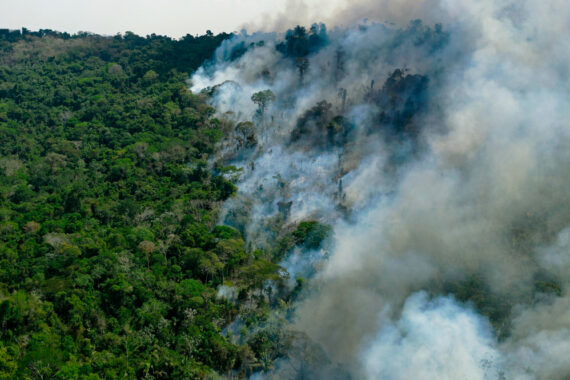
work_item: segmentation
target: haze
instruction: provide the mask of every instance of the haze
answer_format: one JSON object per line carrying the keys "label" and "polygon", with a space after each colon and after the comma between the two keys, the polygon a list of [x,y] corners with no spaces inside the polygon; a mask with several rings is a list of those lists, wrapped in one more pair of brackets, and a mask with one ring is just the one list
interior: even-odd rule
{"label": "haze", "polygon": [[325,21],[342,0],[328,1],[325,7],[320,6],[317,0],[306,1],[268,0],[263,2],[252,0],[215,0],[203,1],[165,0],[161,1],[141,0],[102,0],[97,2],[81,0],[56,0],[52,1],[36,0],[3,0],[0,4],[0,28],[18,29],[24,27],[32,30],[49,29],[72,33],[83,31],[107,35],[112,35],[129,31],[142,35],[154,33],[178,38],[188,34],[202,34],[209,30],[215,33],[237,31],[245,27],[252,30],[269,25],[279,25],[283,20],[282,15],[287,11],[287,21],[300,22]]}

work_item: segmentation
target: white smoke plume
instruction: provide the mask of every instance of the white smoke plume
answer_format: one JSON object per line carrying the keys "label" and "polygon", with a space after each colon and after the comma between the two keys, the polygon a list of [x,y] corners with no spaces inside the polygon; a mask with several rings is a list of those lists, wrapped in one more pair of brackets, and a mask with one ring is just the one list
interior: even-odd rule
{"label": "white smoke plume", "polygon": [[[398,379],[406,378],[471,379],[565,379],[570,377],[570,191],[570,41],[570,3],[563,1],[454,1],[360,2],[344,12],[347,26],[367,8],[371,18],[392,17],[397,25],[369,22],[346,28],[313,28],[314,45],[301,55],[287,50],[282,34],[240,35],[220,47],[215,61],[192,77],[193,92],[208,88],[219,116],[232,134],[219,159],[243,168],[238,197],[228,203],[222,221],[241,227],[251,245],[269,248],[282,230],[309,218],[333,225],[334,234],[326,258],[297,306],[292,329],[302,332],[324,352],[328,360],[304,363],[313,378],[330,378],[331,368],[341,368],[339,378]],[[269,88],[275,96],[259,107],[250,100],[253,94]],[[290,365],[263,376],[271,378],[302,376]],[[404,17],[423,17],[428,21],[401,26]]]}
{"label": "white smoke plume", "polygon": [[384,323],[378,335],[373,337],[370,346],[365,348],[362,357],[362,367],[367,379],[409,379],[413,378],[430,379],[491,379],[501,376],[500,366],[501,356],[495,347],[488,323],[479,316],[463,308],[450,299],[442,298],[429,302],[425,293],[417,293],[410,296],[403,307],[399,320],[394,323],[390,322]]}

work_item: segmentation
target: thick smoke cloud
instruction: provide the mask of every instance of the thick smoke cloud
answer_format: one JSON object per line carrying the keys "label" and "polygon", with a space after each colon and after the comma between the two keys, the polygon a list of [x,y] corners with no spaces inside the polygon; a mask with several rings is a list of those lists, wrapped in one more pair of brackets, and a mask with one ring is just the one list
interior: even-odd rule
{"label": "thick smoke cloud", "polygon": [[[269,247],[281,231],[303,220],[314,219],[333,225],[334,235],[320,268],[297,306],[292,330],[303,332],[326,354],[328,364],[313,363],[313,377],[326,378],[331,368],[340,368],[353,378],[563,379],[570,377],[570,297],[568,292],[570,273],[570,124],[570,43],[565,37],[570,31],[570,4],[563,1],[476,1],[381,2],[377,9],[400,22],[405,15],[425,12],[428,27],[416,21],[403,27],[368,22],[355,27],[325,31],[317,26],[307,37],[318,36],[300,52],[281,43],[288,38],[280,34],[241,35],[221,46],[213,65],[203,68],[192,78],[193,92],[208,88],[222,121],[233,133],[218,160],[243,168],[239,195],[227,205],[221,221],[243,229],[251,246]],[[276,97],[261,108],[250,100],[253,94],[269,88]],[[365,9],[368,3],[360,3],[347,18]],[[298,258],[287,262],[299,266]]]}
{"label": "thick smoke cloud", "polygon": [[414,378],[429,379],[492,379],[502,375],[498,366],[502,357],[496,349],[487,322],[477,315],[463,308],[450,299],[442,298],[429,302],[425,293],[416,293],[409,297],[404,306],[399,321],[385,323],[369,347],[364,349],[362,363],[366,379],[410,379]]}
{"label": "thick smoke cloud", "polygon": [[250,20],[242,26],[248,30],[260,30],[284,32],[293,25],[309,25],[316,21],[325,23],[332,26],[351,27],[359,24],[362,20],[367,19],[401,25],[405,25],[412,19],[422,19],[429,23],[441,22],[441,11],[440,2],[436,0],[330,0],[287,0],[283,7],[284,11],[275,13],[265,13],[260,17]]}

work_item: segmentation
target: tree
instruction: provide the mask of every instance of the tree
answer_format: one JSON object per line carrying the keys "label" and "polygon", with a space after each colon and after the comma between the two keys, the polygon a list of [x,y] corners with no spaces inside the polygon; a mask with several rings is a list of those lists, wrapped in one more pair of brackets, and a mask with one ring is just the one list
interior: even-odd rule
{"label": "tree", "polygon": [[304,81],[304,75],[309,66],[309,62],[307,58],[305,57],[297,57],[295,61],[297,67],[299,71],[301,85],[303,85]]}
{"label": "tree", "polygon": [[150,255],[155,251],[157,247],[156,246],[153,242],[147,240],[143,240],[139,245],[139,249],[145,254],[147,265],[147,269],[149,269],[150,265]]}
{"label": "tree", "polygon": [[255,127],[253,123],[247,121],[238,123],[235,129],[237,144],[236,148],[250,148],[254,147],[257,143],[257,139],[255,133]]}
{"label": "tree", "polygon": [[258,106],[258,110],[257,111],[259,115],[263,115],[266,107],[268,103],[273,101],[275,100],[275,96],[273,92],[269,89],[261,91],[260,91],[252,95],[251,100]]}
{"label": "tree", "polygon": [[4,380],[13,379],[18,366],[16,358],[9,350],[9,347],[1,346],[0,344],[0,380]]}

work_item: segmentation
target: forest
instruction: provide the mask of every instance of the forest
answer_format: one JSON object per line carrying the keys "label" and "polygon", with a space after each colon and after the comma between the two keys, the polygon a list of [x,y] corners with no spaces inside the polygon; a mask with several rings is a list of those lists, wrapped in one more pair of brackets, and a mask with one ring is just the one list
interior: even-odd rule
{"label": "forest", "polygon": [[569,272],[570,268],[570,166],[568,120],[568,58],[553,43],[564,21],[543,29],[540,16],[491,7],[471,8],[460,2],[452,9],[435,9],[430,17],[397,23],[363,20],[344,26],[316,24],[275,32],[187,35],[179,39],[153,34],[143,37],[130,32],[114,35],[0,29],[0,379],[313,379],[317,380],[384,379],[567,379],[570,372]]}
{"label": "forest", "polygon": [[[82,33],[74,35],[47,30],[0,31],[0,379],[167,379],[208,378],[216,373],[245,376],[268,365],[280,352],[264,330],[237,341],[224,329],[240,315],[244,328],[267,318],[270,305],[285,304],[292,295],[291,291],[269,297],[263,294],[266,281],[280,282],[279,266],[274,263],[278,253],[309,240],[322,240],[317,223],[306,223],[282,236],[278,248],[270,252],[250,249],[237,229],[217,224],[220,205],[237,191],[230,174],[237,169],[208,164],[224,132],[204,94],[190,92],[186,79],[231,35],[207,33],[198,37],[189,35],[179,40],[154,35],[141,37],[129,32],[111,37]],[[237,294],[221,299],[218,288],[225,284]]]}

